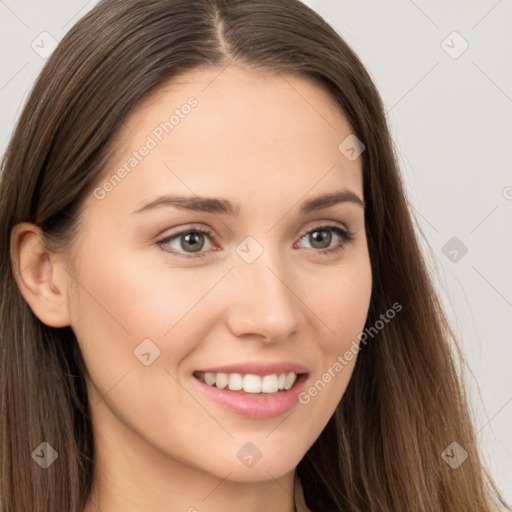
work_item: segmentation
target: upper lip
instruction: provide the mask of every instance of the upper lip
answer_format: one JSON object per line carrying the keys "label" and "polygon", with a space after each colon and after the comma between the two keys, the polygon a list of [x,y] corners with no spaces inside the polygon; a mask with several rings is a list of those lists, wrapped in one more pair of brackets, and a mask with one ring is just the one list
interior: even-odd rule
{"label": "upper lip", "polygon": [[230,364],[221,366],[204,368],[197,370],[197,372],[226,373],[252,374],[261,376],[265,375],[287,373],[293,372],[297,374],[308,373],[308,369],[304,365],[290,361],[274,362],[264,362],[250,361],[252,362]]}

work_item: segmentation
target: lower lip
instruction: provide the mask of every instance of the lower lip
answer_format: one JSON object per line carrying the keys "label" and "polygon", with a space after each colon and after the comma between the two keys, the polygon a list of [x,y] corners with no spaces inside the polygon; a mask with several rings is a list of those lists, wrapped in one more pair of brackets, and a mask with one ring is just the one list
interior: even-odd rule
{"label": "lower lip", "polygon": [[203,392],[218,403],[227,409],[241,416],[251,419],[266,419],[278,416],[287,412],[297,404],[299,395],[304,389],[308,374],[299,374],[293,386],[288,390],[283,390],[273,395],[269,394],[243,394],[225,389],[221,389],[205,384],[192,375],[192,378]]}

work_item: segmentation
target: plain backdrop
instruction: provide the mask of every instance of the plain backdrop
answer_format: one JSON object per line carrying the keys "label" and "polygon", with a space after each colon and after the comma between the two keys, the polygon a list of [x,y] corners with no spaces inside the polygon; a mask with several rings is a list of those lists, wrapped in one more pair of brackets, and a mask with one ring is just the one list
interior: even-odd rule
{"label": "plain backdrop", "polygon": [[[512,274],[510,270],[512,259],[511,215],[512,207],[512,0],[460,0],[456,1],[396,0],[304,0],[332,25],[361,58],[381,93],[400,161],[410,203],[424,238],[423,244],[443,302],[464,350],[468,364],[467,381],[471,391],[473,413],[484,458],[507,500],[512,501]],[[52,47],[52,40],[59,41],[75,22],[98,2],[79,0],[0,0],[0,155],[4,151],[20,110]]]}

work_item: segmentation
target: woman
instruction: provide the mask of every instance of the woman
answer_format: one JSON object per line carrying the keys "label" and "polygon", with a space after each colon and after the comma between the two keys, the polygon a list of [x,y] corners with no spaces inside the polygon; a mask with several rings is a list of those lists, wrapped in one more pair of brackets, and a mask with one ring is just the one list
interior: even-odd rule
{"label": "woman", "polygon": [[490,511],[505,503],[480,461],[463,385],[458,378],[451,333],[429,279],[412,224],[378,91],[355,54],[317,14],[296,0],[104,0],[74,26],[48,60],[26,104],[3,161],[0,192],[3,284],[1,299],[1,385],[2,426],[1,503],[4,511],[233,510],[260,511]]}

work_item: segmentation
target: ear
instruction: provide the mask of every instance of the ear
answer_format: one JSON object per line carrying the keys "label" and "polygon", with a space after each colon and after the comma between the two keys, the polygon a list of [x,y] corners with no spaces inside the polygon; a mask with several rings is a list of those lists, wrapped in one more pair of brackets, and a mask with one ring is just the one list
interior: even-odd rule
{"label": "ear", "polygon": [[13,264],[16,281],[21,293],[35,315],[45,324],[52,327],[64,327],[70,325],[70,319],[67,292],[67,286],[70,278],[64,263],[62,255],[49,252],[44,246],[42,232],[38,226],[28,223],[22,223],[15,226],[11,232],[11,259]]}

